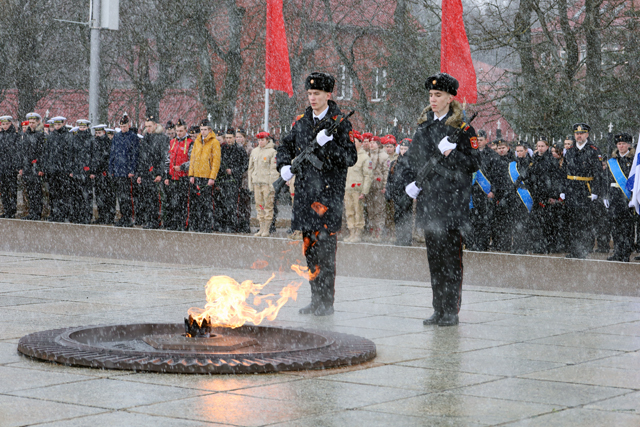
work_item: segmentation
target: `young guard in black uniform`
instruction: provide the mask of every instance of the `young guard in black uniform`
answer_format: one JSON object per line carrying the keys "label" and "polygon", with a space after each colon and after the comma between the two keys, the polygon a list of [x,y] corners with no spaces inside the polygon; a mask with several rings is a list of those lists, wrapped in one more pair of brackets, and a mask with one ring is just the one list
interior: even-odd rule
{"label": "young guard in black uniform", "polygon": [[[417,201],[416,227],[424,229],[433,296],[434,315],[423,321],[425,325],[449,326],[458,324],[458,313],[460,308],[463,273],[462,251],[463,235],[471,231],[469,205],[473,173],[479,169],[480,159],[477,151],[478,145],[475,130],[463,122],[463,112],[461,104],[453,99],[459,86],[458,80],[445,73],[439,73],[428,78],[425,85],[429,93],[430,106],[424,109],[418,121],[419,125],[405,158],[409,166],[405,175],[406,193]],[[423,182],[415,182],[423,176],[421,170],[426,163],[434,165]],[[460,135],[457,141],[452,141],[454,134]]]}
{"label": "young guard in black uniform", "polygon": [[277,168],[285,182],[292,179],[291,164],[295,157],[303,153],[310,146],[314,147],[313,153],[323,165],[319,169],[307,162],[302,166],[302,172],[296,175],[292,223],[292,229],[302,231],[304,245],[303,250],[309,268],[312,297],[311,303],[300,310],[300,314],[312,314],[319,316],[334,314],[335,263],[337,246],[336,233],[341,229],[344,204],[347,170],[357,162],[357,151],[349,136],[352,129],[349,121],[345,120],[341,122],[335,133],[327,134],[326,130],[338,119],[341,111],[331,97],[335,82],[334,76],[324,73],[313,72],[305,81],[305,87],[310,105],[302,115],[298,116],[290,132],[284,136],[277,150]]}

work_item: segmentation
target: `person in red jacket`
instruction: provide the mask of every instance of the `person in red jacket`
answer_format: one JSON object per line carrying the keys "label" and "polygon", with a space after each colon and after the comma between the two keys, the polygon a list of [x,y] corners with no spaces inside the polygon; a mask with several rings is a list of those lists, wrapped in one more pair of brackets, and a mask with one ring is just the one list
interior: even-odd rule
{"label": "person in red jacket", "polygon": [[167,196],[167,201],[165,221],[165,228],[169,230],[184,231],[187,225],[190,184],[188,175],[193,141],[188,135],[186,123],[180,118],[175,126],[176,137],[170,141],[164,184]]}

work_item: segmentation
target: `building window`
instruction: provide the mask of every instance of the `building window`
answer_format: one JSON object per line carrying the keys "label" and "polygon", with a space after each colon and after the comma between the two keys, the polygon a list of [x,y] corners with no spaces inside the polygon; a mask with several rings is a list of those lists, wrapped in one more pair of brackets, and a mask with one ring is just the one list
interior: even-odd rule
{"label": "building window", "polygon": [[386,97],[386,81],[387,73],[386,69],[382,68],[375,68],[373,78],[374,87],[371,102],[379,102],[383,101]]}
{"label": "building window", "polygon": [[338,74],[339,78],[339,87],[338,91],[337,100],[351,100],[353,95],[353,81],[351,77],[347,71],[345,65],[340,65]]}

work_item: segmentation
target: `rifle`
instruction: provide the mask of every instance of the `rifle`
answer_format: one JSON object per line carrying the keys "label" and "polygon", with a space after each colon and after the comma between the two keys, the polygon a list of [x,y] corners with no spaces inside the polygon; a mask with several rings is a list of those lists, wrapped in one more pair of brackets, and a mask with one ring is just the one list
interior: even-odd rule
{"label": "rifle", "polygon": [[[317,134],[322,130],[318,130],[312,141],[302,153],[294,158],[291,164],[291,174],[298,175],[303,169],[303,163],[308,162],[314,167],[319,170],[321,170],[323,166],[323,162],[317,157],[313,151],[318,145],[316,140]],[[347,115],[342,114],[338,115],[334,121],[326,130],[326,134],[336,134],[338,128],[341,123],[355,113],[355,110],[353,110]],[[282,177],[279,177],[273,184],[276,195],[286,183]]]}
{"label": "rifle", "polygon": [[[419,171],[416,178],[416,185],[423,190],[427,187],[435,174],[437,173],[448,176],[452,175],[453,173],[439,165],[440,156],[433,155],[429,160]],[[462,135],[468,128],[477,115],[479,113],[475,112],[467,123],[463,122],[459,128],[457,128],[453,135],[449,138],[450,142],[454,143],[459,146]]]}

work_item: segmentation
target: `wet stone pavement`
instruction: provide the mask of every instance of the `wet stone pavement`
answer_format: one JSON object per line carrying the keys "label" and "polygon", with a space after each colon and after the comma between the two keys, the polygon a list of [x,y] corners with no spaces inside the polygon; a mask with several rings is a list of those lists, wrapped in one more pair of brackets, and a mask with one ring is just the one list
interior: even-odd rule
{"label": "wet stone pavement", "polygon": [[[310,294],[306,281],[300,289],[298,300],[286,303],[274,325],[330,330],[358,335],[375,341],[379,355],[371,362],[347,368],[274,374],[236,375],[181,375],[102,370],[64,366],[30,359],[17,353],[17,341],[26,334],[49,329],[96,324],[115,324],[147,322],[181,323],[189,306],[205,306],[204,286],[211,275],[227,274],[238,280],[264,281],[269,275],[266,271],[229,270],[78,257],[0,252],[0,427],[32,425],[45,426],[264,426],[522,426],[640,426],[640,298],[601,295],[465,286],[459,327],[424,327],[421,320],[430,314],[431,289],[419,282],[338,277],[335,315],[323,318],[298,315],[297,310],[308,302]],[[275,292],[297,277],[284,273],[263,291]]]}

